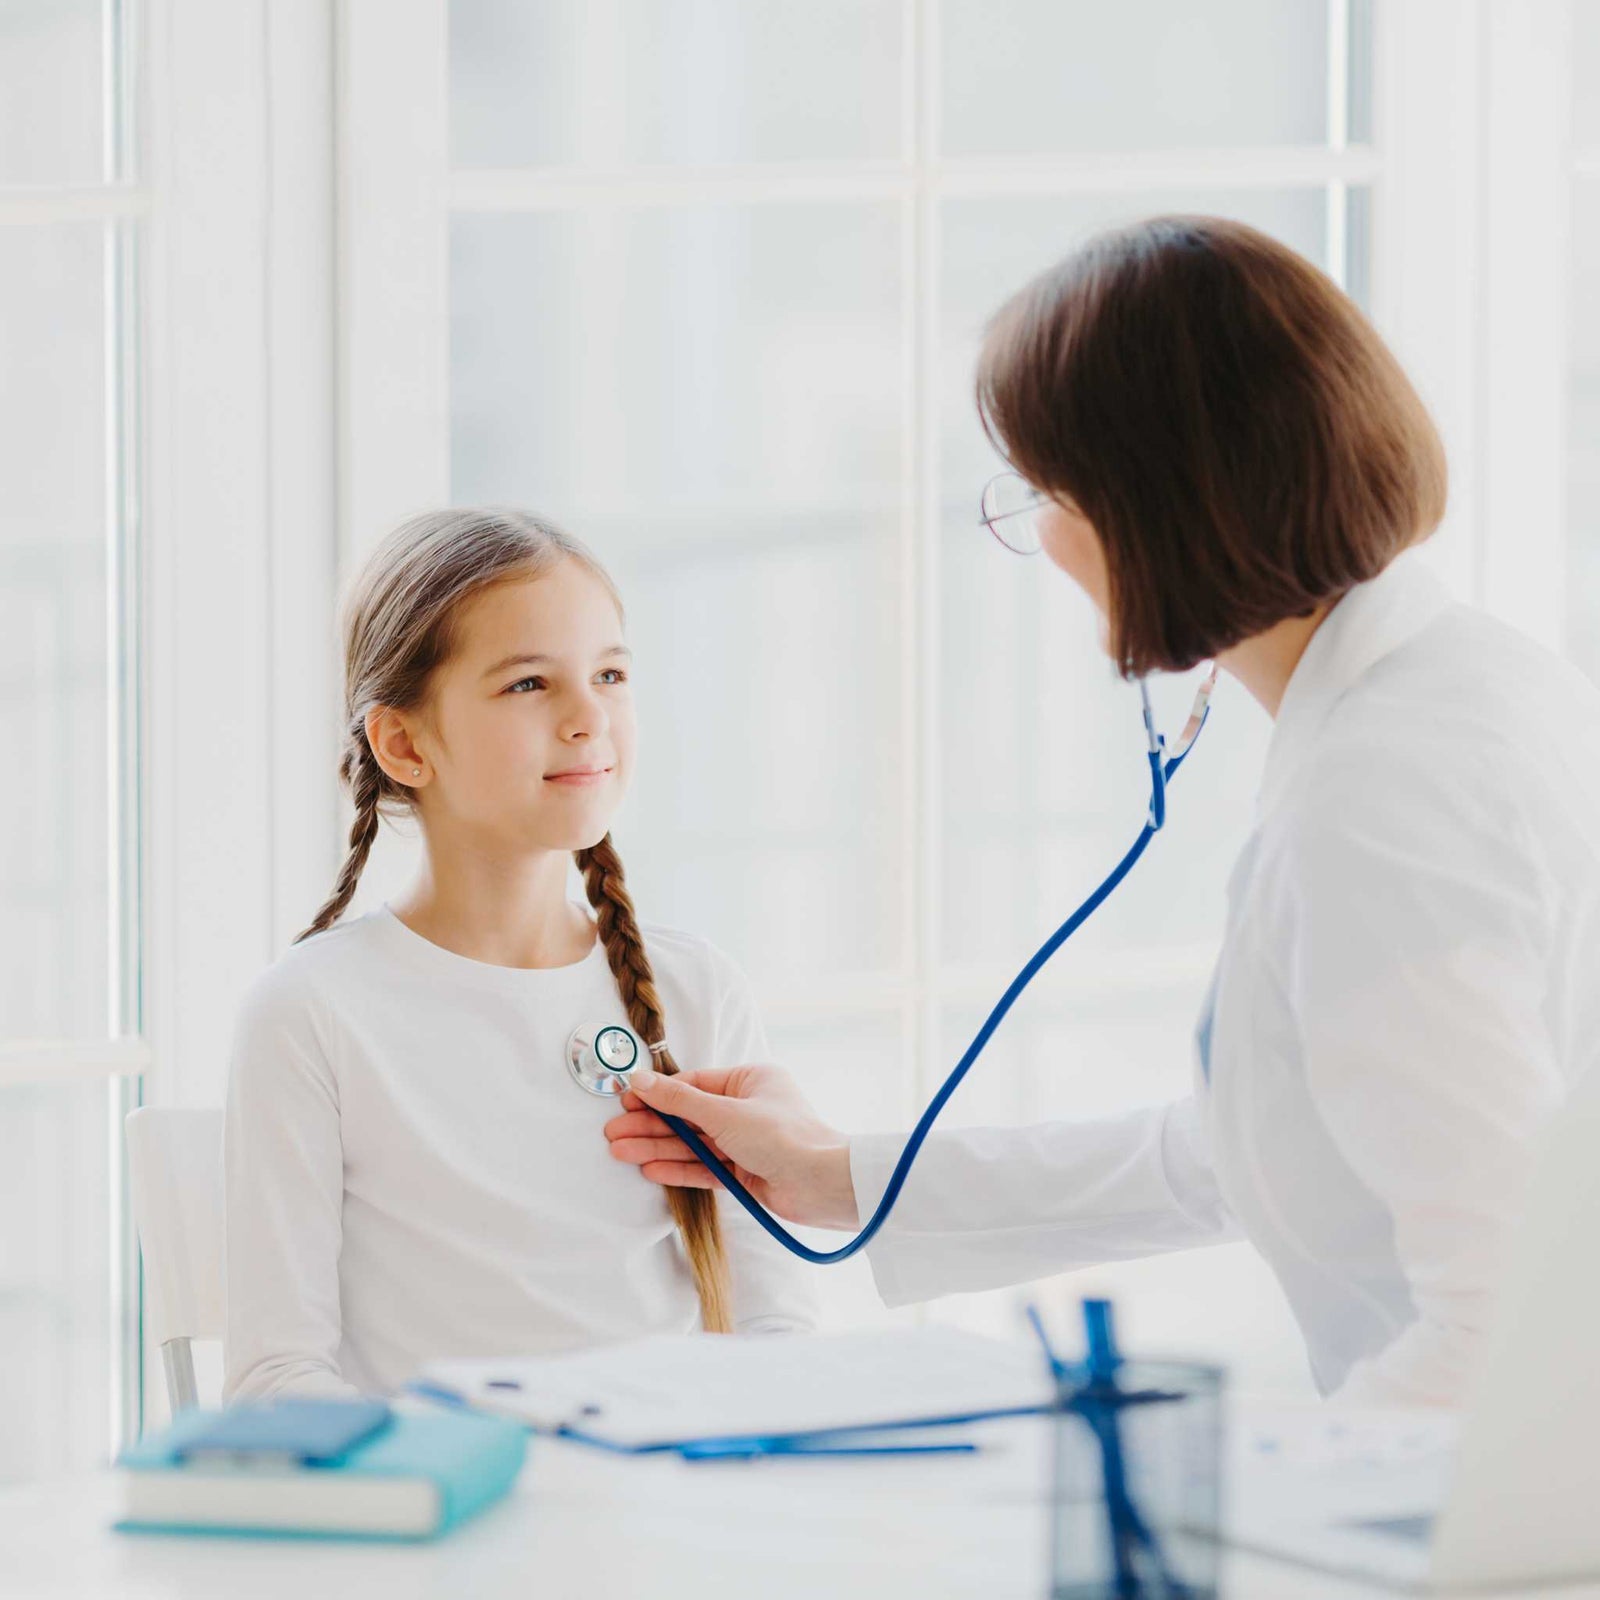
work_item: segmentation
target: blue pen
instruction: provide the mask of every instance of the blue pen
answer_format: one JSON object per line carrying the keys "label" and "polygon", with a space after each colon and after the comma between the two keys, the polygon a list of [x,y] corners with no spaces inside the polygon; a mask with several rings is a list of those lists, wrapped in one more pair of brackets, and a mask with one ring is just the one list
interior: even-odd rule
{"label": "blue pen", "polygon": [[976,1453],[979,1447],[971,1442],[888,1445],[834,1445],[801,1441],[782,1441],[725,1440],[690,1443],[679,1447],[680,1456],[689,1461],[736,1460],[788,1457],[879,1457],[890,1456]]}
{"label": "blue pen", "polygon": [[1052,1375],[1059,1383],[1071,1380],[1072,1368],[1058,1356],[1053,1347],[1036,1304],[1031,1302],[1025,1307],[1025,1314],[1043,1350]]}

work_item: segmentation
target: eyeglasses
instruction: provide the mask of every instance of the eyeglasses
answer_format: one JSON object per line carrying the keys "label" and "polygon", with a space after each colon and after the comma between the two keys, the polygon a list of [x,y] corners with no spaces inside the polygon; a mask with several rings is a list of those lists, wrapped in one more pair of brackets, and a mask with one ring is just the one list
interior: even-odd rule
{"label": "eyeglasses", "polygon": [[1037,554],[1041,548],[1038,526],[1038,513],[1046,498],[1019,474],[1008,471],[996,475],[983,488],[980,504],[982,523],[1006,549],[1021,555]]}

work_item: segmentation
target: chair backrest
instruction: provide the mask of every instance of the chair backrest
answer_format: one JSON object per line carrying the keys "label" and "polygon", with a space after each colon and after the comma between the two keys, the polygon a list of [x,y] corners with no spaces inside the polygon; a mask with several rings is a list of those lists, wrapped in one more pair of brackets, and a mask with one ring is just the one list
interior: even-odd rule
{"label": "chair backrest", "polygon": [[225,1324],[224,1201],[222,1166],[223,1112],[219,1109],[142,1107],[129,1114],[125,1125],[131,1205],[144,1262],[146,1332],[153,1343],[164,1346],[173,1339],[222,1338]]}

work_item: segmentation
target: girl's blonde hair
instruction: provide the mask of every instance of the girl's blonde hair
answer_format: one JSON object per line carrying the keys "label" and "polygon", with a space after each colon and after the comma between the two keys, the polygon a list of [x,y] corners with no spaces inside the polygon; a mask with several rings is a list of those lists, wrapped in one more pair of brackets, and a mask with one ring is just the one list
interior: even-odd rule
{"label": "girl's blonde hair", "polygon": [[[394,530],[370,555],[346,596],[340,617],[345,677],[343,746],[338,773],[356,808],[347,854],[331,895],[295,943],[331,927],[344,912],[357,886],[383,815],[416,814],[415,791],[393,780],[380,768],[366,736],[366,714],[377,705],[426,714],[431,677],[456,649],[465,601],[496,584],[539,579],[567,560],[576,561],[604,585],[622,615],[623,605],[616,586],[591,551],[557,527],[524,511],[499,507],[449,509],[417,516]],[[663,1041],[666,1032],[662,1006],[615,845],[608,834],[594,846],[575,852],[609,964],[632,1026],[648,1045]],[[728,1269],[714,1191],[670,1188],[666,1197],[686,1250],[707,1331],[732,1330]],[[656,1052],[654,1069],[671,1075],[679,1070],[669,1051]]]}

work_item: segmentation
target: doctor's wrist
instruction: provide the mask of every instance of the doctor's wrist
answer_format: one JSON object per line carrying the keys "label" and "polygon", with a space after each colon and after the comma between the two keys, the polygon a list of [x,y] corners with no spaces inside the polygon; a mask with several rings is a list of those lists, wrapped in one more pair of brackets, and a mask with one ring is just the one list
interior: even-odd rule
{"label": "doctor's wrist", "polygon": [[821,1146],[813,1152],[808,1186],[811,1191],[811,1215],[806,1219],[817,1226],[841,1230],[854,1230],[858,1224],[858,1208],[853,1181],[848,1140]]}

